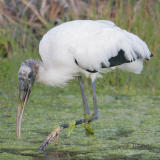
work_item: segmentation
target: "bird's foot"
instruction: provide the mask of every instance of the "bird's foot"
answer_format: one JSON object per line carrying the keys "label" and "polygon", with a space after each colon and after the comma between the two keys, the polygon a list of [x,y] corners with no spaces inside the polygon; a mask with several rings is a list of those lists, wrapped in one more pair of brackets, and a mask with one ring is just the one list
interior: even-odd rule
{"label": "bird's foot", "polygon": [[46,139],[42,144],[40,147],[40,150],[43,150],[43,152],[48,145],[49,143],[50,145],[50,143],[56,136],[56,144],[58,144],[58,138],[60,133],[63,128],[62,129],[59,125],[58,127],[56,127]]}
{"label": "bird's foot", "polygon": [[86,133],[87,136],[94,136],[94,132],[90,124],[91,119],[94,117],[94,113],[93,115],[84,114],[84,118],[86,119],[86,123],[85,121],[84,126]]}
{"label": "bird's foot", "polygon": [[93,130],[90,125],[90,121],[91,123],[92,121],[97,119],[97,116],[94,114],[90,116],[87,117],[89,118],[82,119],[75,121],[70,122],[72,123],[67,124],[63,124],[55,128],[51,133],[42,144],[40,147],[41,148],[39,149],[44,151],[45,149],[52,140],[56,137],[56,144],[58,144],[58,138],[60,133],[63,129],[68,128],[70,129],[69,132],[68,136],[69,135],[70,135],[73,130],[75,126],[82,124],[84,124],[84,126],[86,130],[87,133],[88,131],[88,135],[90,135],[94,136],[94,134]]}
{"label": "bird's foot", "polygon": [[93,136],[94,138],[94,133],[93,129],[90,124],[91,123],[86,122],[85,124],[84,122],[84,126],[86,133],[87,136]]}

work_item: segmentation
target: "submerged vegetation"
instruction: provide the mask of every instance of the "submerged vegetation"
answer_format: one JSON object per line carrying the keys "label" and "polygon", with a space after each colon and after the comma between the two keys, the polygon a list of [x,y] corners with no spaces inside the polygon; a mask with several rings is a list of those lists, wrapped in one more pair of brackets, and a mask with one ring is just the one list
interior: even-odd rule
{"label": "submerged vegetation", "polygon": [[[82,159],[126,159],[130,160],[147,159],[160,159],[159,121],[160,87],[160,74],[159,70],[160,66],[160,1],[146,0],[75,0],[37,0],[33,1],[21,0],[1,0],[0,3],[0,145],[0,159],[58,159],[73,159],[77,158]],[[33,91],[24,116],[22,132],[22,139],[16,140],[16,131],[15,127],[16,121],[16,111],[18,87],[17,76],[18,69],[22,61],[30,57],[40,59],[38,52],[38,44],[43,34],[51,28],[66,21],[74,20],[77,19],[99,19],[112,20],[117,25],[131,32],[136,34],[146,42],[154,56],[151,60],[144,64],[144,69],[141,75],[137,75],[117,70],[113,72],[103,75],[103,79],[98,79],[97,87],[100,117],[98,121],[94,122],[92,126],[94,130],[96,138],[86,136],[82,126],[76,127],[68,138],[65,130],[60,136],[60,144],[56,147],[54,143],[50,145],[45,153],[40,153],[37,149],[52,129],[58,124],[65,122],[70,122],[74,119],[79,119],[83,114],[82,104],[77,80],[70,82],[68,86],[64,88],[54,88],[45,86],[41,84],[35,84]],[[90,83],[86,78],[85,84],[86,86],[86,92],[89,97],[89,105],[92,106],[89,87]]]}

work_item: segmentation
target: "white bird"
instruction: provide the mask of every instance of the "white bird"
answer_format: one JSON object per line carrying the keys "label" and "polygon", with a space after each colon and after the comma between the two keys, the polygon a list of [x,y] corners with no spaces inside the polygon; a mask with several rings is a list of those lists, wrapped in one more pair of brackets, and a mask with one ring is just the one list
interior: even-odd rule
{"label": "white bird", "polygon": [[[93,99],[94,111],[93,115],[88,118],[83,119],[75,122],[75,126],[76,125],[86,122],[90,122],[98,118],[98,113],[96,95],[96,78],[101,77],[101,74],[112,70],[117,68],[138,74],[140,74],[143,68],[143,60],[145,59],[149,60],[152,55],[144,41],[134,34],[128,32],[118,27],[111,21],[99,20],[95,21],[91,20],[77,20],[64,23],[55,27],[50,30],[45,34],[40,42],[39,51],[42,61],[30,59],[23,62],[19,70],[18,76],[19,80],[19,98],[21,102],[18,106],[17,121],[17,136],[20,136],[21,130],[21,121],[23,113],[25,107],[31,91],[34,81],[36,80],[45,84],[48,85],[61,87],[66,85],[68,81],[72,80],[77,76],[79,81],[82,97],[84,108],[84,112],[86,115],[90,115],[89,109],[84,91],[83,80],[82,82],[81,74],[84,74],[88,79],[89,77],[92,81]],[[58,137],[61,130],[68,127],[68,124],[63,124],[50,134],[46,141],[42,144],[41,149],[44,149],[54,137]]]}

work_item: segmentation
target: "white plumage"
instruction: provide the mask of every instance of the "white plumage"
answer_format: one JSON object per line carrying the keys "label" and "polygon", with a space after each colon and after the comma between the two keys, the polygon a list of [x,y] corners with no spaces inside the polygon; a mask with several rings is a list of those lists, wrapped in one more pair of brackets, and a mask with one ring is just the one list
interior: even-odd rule
{"label": "white plumage", "polygon": [[[98,118],[98,111],[96,95],[96,83],[95,79],[100,76],[101,73],[107,72],[113,69],[117,68],[138,74],[142,71],[143,67],[143,59],[150,59],[151,54],[146,44],[140,38],[133,34],[119,28],[113,22],[101,20],[96,21],[88,20],[78,20],[65,23],[53,28],[44,35],[40,43],[39,48],[40,55],[42,59],[42,62],[33,59],[29,59],[22,63],[18,73],[19,85],[19,98],[20,102],[17,108],[17,120],[16,126],[17,136],[20,137],[22,116],[32,88],[34,83],[35,79],[40,82],[50,85],[55,86],[63,86],[70,80],[77,76],[78,78],[84,109],[84,119],[81,119],[74,122],[74,125],[79,125],[83,123],[87,123],[88,124]],[[83,81],[81,75],[82,72],[85,76],[92,79],[92,83],[93,101],[94,111],[92,115],[90,115],[90,111],[85,94]],[[43,150],[51,141],[55,136],[57,141],[60,133],[63,129],[68,128],[71,124],[62,124],[53,131],[51,133],[39,148]]]}
{"label": "white plumage", "polygon": [[[109,71],[117,67],[117,68],[138,74],[142,71],[143,67],[143,59],[150,59],[151,54],[145,42],[135,35],[119,28],[114,23],[110,21],[100,20],[96,21],[88,20],[77,20],[75,21],[67,22],[55,27],[47,32],[43,37],[40,43],[39,48],[39,52],[43,62],[43,67],[40,67],[38,80],[46,84],[57,86],[63,86],[70,80],[80,73],[82,73],[89,77],[93,80],[98,77],[100,73]],[[111,66],[110,58],[117,56],[120,50],[124,50],[124,58],[129,62],[118,65]],[[106,67],[107,68],[102,68],[102,64]]]}

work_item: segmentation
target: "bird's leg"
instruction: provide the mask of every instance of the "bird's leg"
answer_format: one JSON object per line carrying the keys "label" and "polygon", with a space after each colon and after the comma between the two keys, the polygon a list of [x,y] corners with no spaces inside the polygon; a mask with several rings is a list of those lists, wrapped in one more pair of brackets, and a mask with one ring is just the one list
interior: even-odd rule
{"label": "bird's leg", "polygon": [[[86,118],[79,120],[75,121],[74,125],[76,126],[82,124],[89,123],[97,119],[98,117],[98,110],[97,106],[96,93],[96,83],[94,80],[92,83],[93,99],[94,111],[93,115],[87,118]],[[51,133],[46,139],[40,147],[41,150],[45,150],[45,149],[52,140],[56,137],[56,142],[58,142],[58,137],[60,133],[63,129],[71,127],[69,126],[74,124],[63,124],[59,126],[54,129]],[[85,97],[85,94],[82,99],[83,99],[83,102],[85,98],[85,104],[87,104],[88,107],[88,104],[86,102],[87,102]],[[88,111],[87,114],[89,113]],[[87,111],[86,109],[85,111]]]}
{"label": "bird's leg", "polygon": [[[39,149],[44,151],[45,149],[55,137],[56,139],[56,144],[58,141],[58,137],[60,133],[62,130],[70,127],[70,125],[73,125],[73,121],[71,124],[63,124],[57,127],[53,130],[42,144],[40,147],[41,148]],[[75,121],[74,125],[76,126],[82,124],[87,123],[85,122],[90,122],[96,119],[93,118],[91,119],[83,119]]]}
{"label": "bird's leg", "polygon": [[[50,133],[46,139],[42,144],[40,147],[41,148],[39,149],[44,151],[45,149],[56,136],[56,144],[58,144],[58,138],[60,133],[63,129],[71,127],[70,126],[70,124],[63,124],[57,127]],[[86,121],[86,119],[82,119],[82,120],[75,121],[75,125],[74,123],[75,126],[81,124],[85,123]]]}
{"label": "bird's leg", "polygon": [[93,99],[94,111],[94,112],[91,119],[95,120],[98,119],[98,109],[97,105],[96,92],[96,83],[95,79],[92,83]]}
{"label": "bird's leg", "polygon": [[84,86],[83,81],[81,76],[78,76],[78,79],[80,87],[82,98],[84,109],[84,116],[85,118],[87,113],[87,116],[90,115],[90,112],[87,101],[84,90]]}
{"label": "bird's leg", "polygon": [[86,135],[92,135],[93,137],[94,133],[92,127],[90,126],[89,119],[91,118],[90,115],[90,111],[88,106],[87,99],[85,95],[84,89],[84,85],[83,80],[81,76],[78,76],[78,79],[80,87],[82,99],[84,108],[84,118],[86,121],[84,125],[85,131],[86,131]]}

